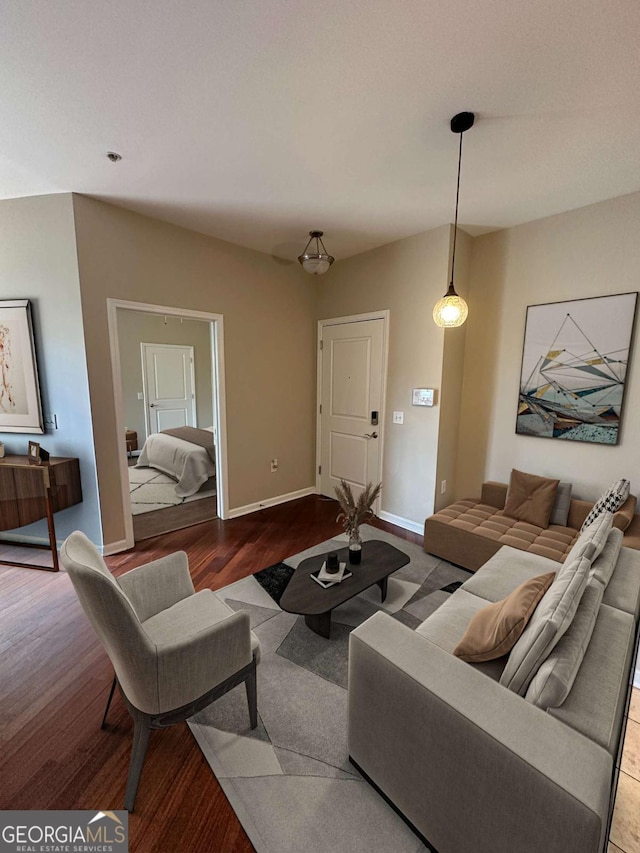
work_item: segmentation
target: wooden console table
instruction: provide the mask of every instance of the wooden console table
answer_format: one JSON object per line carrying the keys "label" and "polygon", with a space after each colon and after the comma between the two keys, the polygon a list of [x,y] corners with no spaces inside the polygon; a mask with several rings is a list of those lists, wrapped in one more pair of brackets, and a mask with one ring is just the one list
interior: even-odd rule
{"label": "wooden console table", "polygon": [[47,518],[49,537],[49,546],[0,540],[0,544],[44,548],[52,552],[53,567],[42,566],[0,559],[0,564],[32,568],[57,572],[59,568],[53,513],[81,502],[82,498],[79,464],[78,458],[53,457],[46,463],[39,465],[31,464],[27,455],[11,455],[0,459],[0,530],[12,530],[42,519]]}

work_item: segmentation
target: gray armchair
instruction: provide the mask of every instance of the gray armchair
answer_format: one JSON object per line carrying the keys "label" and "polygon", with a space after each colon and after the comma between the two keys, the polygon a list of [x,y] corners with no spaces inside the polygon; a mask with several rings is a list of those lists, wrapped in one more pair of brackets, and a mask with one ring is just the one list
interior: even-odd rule
{"label": "gray armchair", "polygon": [[251,728],[257,727],[256,667],[260,654],[259,641],[250,630],[249,615],[246,611],[234,612],[210,590],[195,592],[189,572],[187,557],[184,552],[175,553],[134,569],[117,579],[112,575],[95,547],[83,533],[76,531],[63,543],[60,554],[61,562],[68,573],[84,610],[100,639],[114,667],[115,674],[102,723],[104,727],[116,682],[134,722],[134,734],[124,807],[132,812],[151,729],[167,727],[188,718],[243,681],[247,695]]}

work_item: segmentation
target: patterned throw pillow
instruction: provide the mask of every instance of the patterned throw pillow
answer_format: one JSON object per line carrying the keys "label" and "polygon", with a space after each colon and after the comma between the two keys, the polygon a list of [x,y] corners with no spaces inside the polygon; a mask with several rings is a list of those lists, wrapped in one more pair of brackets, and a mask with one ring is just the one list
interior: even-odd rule
{"label": "patterned throw pillow", "polygon": [[587,516],[580,530],[583,531],[603,512],[608,511],[614,513],[621,508],[628,498],[630,493],[630,481],[626,479],[621,479],[617,481],[601,496]]}

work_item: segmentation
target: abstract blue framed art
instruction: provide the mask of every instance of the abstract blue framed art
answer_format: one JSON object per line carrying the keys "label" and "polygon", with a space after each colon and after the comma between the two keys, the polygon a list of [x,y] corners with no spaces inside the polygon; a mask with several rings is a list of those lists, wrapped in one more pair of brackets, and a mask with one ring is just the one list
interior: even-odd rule
{"label": "abstract blue framed art", "polygon": [[637,302],[637,292],[529,306],[527,310],[516,427],[516,433],[531,436],[614,445],[618,443]]}

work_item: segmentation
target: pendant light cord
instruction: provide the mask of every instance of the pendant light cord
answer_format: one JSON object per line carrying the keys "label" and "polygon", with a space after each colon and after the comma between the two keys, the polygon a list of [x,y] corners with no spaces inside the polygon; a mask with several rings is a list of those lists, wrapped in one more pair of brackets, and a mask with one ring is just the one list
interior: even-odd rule
{"label": "pendant light cord", "polygon": [[453,286],[454,278],[455,255],[456,251],[457,228],[458,214],[459,194],[460,182],[461,168],[462,150],[463,132],[460,133],[459,156],[458,163],[457,182],[456,197],[455,210],[454,233],[451,274],[451,286]]}

